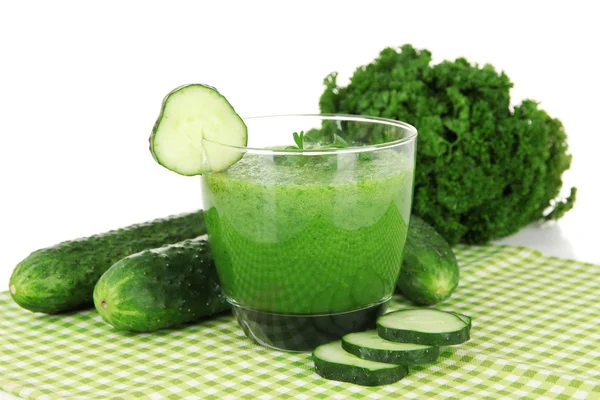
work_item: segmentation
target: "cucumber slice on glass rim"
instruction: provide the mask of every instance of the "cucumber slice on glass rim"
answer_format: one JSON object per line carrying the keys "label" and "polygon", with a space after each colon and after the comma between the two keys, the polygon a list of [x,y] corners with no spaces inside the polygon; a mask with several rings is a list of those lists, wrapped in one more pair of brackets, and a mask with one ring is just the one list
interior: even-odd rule
{"label": "cucumber slice on glass rim", "polygon": [[244,156],[242,151],[226,145],[242,147],[247,145],[247,127],[231,105],[215,88],[202,84],[188,84],[174,89],[164,98],[159,116],[150,135],[150,150],[155,160],[164,167],[179,174],[188,176],[225,170]]}
{"label": "cucumber slice on glass rim", "polygon": [[411,343],[402,343],[389,341],[381,338],[375,330],[358,332],[345,335],[342,339],[342,348],[348,352],[363,359],[386,363],[402,364],[407,365],[431,363],[436,360],[439,355],[439,348],[434,346],[423,345]]}
{"label": "cucumber slice on glass rim", "polygon": [[347,352],[343,348],[340,340],[318,346],[313,352],[313,359],[317,374],[327,379],[352,383],[365,386],[377,386],[396,382],[405,377],[408,373],[408,368],[406,365],[382,363],[373,361],[365,360]]}
{"label": "cucumber slice on glass rim", "polygon": [[435,309],[428,309],[406,309],[393,312],[380,316],[377,320],[377,329],[378,335],[387,340],[398,342],[411,343],[433,346],[442,346],[458,344],[468,341],[470,338],[471,321],[469,317],[463,316],[456,313],[443,311]]}

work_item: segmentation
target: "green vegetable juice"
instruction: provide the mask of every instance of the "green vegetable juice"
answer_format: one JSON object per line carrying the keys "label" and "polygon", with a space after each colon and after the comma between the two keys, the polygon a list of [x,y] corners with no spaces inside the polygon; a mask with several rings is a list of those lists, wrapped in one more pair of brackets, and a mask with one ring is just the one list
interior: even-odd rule
{"label": "green vegetable juice", "polygon": [[224,172],[205,174],[202,178],[206,212],[206,223],[212,250],[224,292],[232,303],[248,309],[281,314],[306,315],[343,313],[382,303],[390,298],[399,274],[412,196],[413,164],[392,148],[365,153],[342,154],[333,156],[281,156],[248,154]]}

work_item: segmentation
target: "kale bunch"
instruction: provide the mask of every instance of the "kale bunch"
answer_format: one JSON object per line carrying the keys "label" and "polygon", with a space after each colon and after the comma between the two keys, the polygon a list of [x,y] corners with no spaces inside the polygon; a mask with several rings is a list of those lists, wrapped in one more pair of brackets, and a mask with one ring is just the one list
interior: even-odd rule
{"label": "kale bunch", "polygon": [[[567,151],[566,136],[561,122],[551,117],[533,101],[526,100],[512,110],[510,104],[510,90],[513,85],[505,73],[499,73],[490,65],[479,66],[461,58],[432,65],[430,52],[405,45],[398,49],[386,47],[372,63],[357,68],[347,87],[337,86],[337,73],[330,74],[324,81],[326,88],[319,101],[321,113],[358,114],[385,117],[408,122],[418,128],[418,133],[413,212],[431,224],[450,243],[482,243],[512,234],[528,224],[539,220],[558,219],[574,206],[576,189],[572,188],[568,199],[556,199],[562,185],[561,174],[570,167],[571,157]],[[346,140],[379,143],[392,139],[383,132],[369,133],[370,137],[353,137]]]}

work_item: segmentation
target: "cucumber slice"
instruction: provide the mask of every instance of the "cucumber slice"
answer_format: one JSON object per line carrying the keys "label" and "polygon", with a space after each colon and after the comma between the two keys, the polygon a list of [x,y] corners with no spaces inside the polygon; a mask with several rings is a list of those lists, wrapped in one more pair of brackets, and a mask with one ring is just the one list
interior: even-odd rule
{"label": "cucumber slice", "polygon": [[439,349],[438,347],[409,343],[401,343],[389,341],[381,338],[375,330],[347,334],[342,339],[342,345],[343,349],[350,353],[363,359],[387,363],[402,364],[406,365],[430,363],[436,360],[439,355]]}
{"label": "cucumber slice", "polygon": [[238,146],[242,147],[247,145],[247,128],[241,117],[237,114],[231,105],[215,88],[201,84],[189,84],[174,89],[164,98],[159,116],[154,126],[150,139],[150,150],[155,160],[164,167],[179,174],[188,176],[225,170],[241,158],[244,154],[240,150],[222,145]]}
{"label": "cucumber slice", "polygon": [[408,374],[408,367],[405,365],[384,363],[366,360],[360,358],[345,351],[342,347],[342,341],[337,341],[318,346],[313,352],[313,359],[317,374],[327,379],[352,383],[364,386],[375,386],[393,383],[398,381]]}
{"label": "cucumber slice", "polygon": [[463,321],[469,326],[469,328],[471,327],[472,319],[472,318],[463,314],[452,312],[455,315]]}
{"label": "cucumber slice", "polygon": [[465,320],[456,314],[435,309],[406,309],[401,311],[392,312],[382,316],[377,319],[377,333],[383,338],[392,341],[399,342],[420,344],[434,346],[443,346],[463,343],[470,339],[470,318],[463,316]]}

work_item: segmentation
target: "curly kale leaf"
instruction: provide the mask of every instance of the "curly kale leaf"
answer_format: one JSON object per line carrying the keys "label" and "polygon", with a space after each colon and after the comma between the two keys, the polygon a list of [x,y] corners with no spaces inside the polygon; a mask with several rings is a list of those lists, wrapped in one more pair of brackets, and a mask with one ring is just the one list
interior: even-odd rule
{"label": "curly kale leaf", "polygon": [[[419,132],[418,138],[413,211],[435,227],[451,243],[482,243],[514,233],[529,223],[543,219],[558,219],[574,205],[575,189],[566,200],[555,200],[562,185],[561,174],[570,167],[571,157],[567,151],[566,137],[561,121],[552,118],[533,101],[528,100],[511,110],[510,105],[511,82],[505,74],[497,72],[492,65],[473,65],[463,58],[432,65],[430,52],[405,45],[399,49],[387,48],[371,63],[356,70],[347,87],[337,85],[337,73],[332,73],[325,80],[325,90],[319,101],[321,112],[370,115],[402,120],[416,126]],[[390,140],[385,131],[363,131],[346,140],[379,143]]]}

